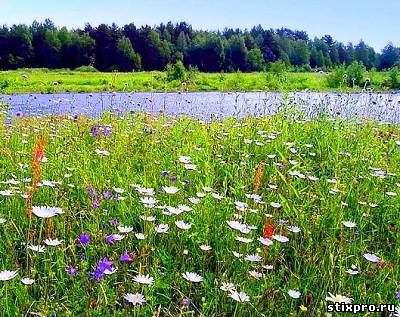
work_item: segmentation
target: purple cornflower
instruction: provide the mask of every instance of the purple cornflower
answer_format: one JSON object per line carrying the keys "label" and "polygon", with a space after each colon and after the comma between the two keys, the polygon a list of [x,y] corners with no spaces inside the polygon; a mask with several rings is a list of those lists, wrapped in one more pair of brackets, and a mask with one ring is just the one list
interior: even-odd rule
{"label": "purple cornflower", "polygon": [[191,183],[191,181],[189,180],[185,180],[183,181],[184,185],[190,185]]}
{"label": "purple cornflower", "polygon": [[123,262],[132,262],[133,260],[131,256],[129,255],[127,251],[125,253],[120,256],[120,261]]}
{"label": "purple cornflower", "polygon": [[162,176],[165,177],[169,175],[169,171],[165,170],[163,171],[162,172]]}
{"label": "purple cornflower", "polygon": [[120,197],[120,195],[119,194],[115,194],[113,198],[114,200],[118,201]]}
{"label": "purple cornflower", "polygon": [[88,186],[87,185],[86,190],[89,195],[89,196],[93,197],[95,194],[94,190],[92,186]]}
{"label": "purple cornflower", "polygon": [[76,276],[77,272],[77,271],[74,267],[70,266],[69,266],[66,271],[67,271],[67,273],[71,276]]}
{"label": "purple cornflower", "polygon": [[77,121],[79,117],[78,114],[73,114],[75,115],[71,115],[70,118],[72,121]]}
{"label": "purple cornflower", "polygon": [[7,126],[11,125],[11,119],[10,118],[6,118],[5,123],[6,127]]}
{"label": "purple cornflower", "polygon": [[104,199],[108,200],[109,199],[113,196],[112,195],[109,191],[104,191],[103,194]]}
{"label": "purple cornflower", "polygon": [[111,244],[113,244],[115,241],[115,237],[114,239],[113,235],[109,235],[105,237],[105,239],[106,243]]}
{"label": "purple cornflower", "polygon": [[287,222],[286,220],[280,219],[279,222],[280,227],[281,226],[285,226]]}
{"label": "purple cornflower", "polygon": [[175,176],[173,176],[168,179],[173,182],[177,181],[177,177]]}
{"label": "purple cornflower", "polygon": [[186,298],[184,298],[181,302],[181,306],[182,308],[186,308],[189,307],[190,304],[190,300]]}
{"label": "purple cornflower", "polygon": [[103,132],[103,135],[106,137],[110,137],[112,132],[111,129],[111,127],[106,127]]}
{"label": "purple cornflower", "polygon": [[15,115],[17,118],[21,118],[23,116],[23,112],[19,111],[18,110],[15,114]]}
{"label": "purple cornflower", "polygon": [[100,280],[104,275],[106,271],[111,272],[113,271],[112,264],[114,263],[107,258],[103,258],[103,259],[99,261],[96,269],[93,274],[94,277],[97,282],[101,281]]}
{"label": "purple cornflower", "polygon": [[113,219],[109,220],[109,225],[113,226],[117,226],[119,223],[120,222],[116,219]]}
{"label": "purple cornflower", "polygon": [[360,231],[359,230],[355,230],[354,235],[358,237],[359,235],[360,237]]}
{"label": "purple cornflower", "polygon": [[83,245],[87,245],[90,241],[91,240],[90,235],[91,234],[86,233],[82,233],[79,237],[78,242],[79,240],[79,243]]}
{"label": "purple cornflower", "polygon": [[99,207],[99,205],[98,201],[93,201],[92,206],[93,209],[98,209]]}
{"label": "purple cornflower", "polygon": [[98,138],[99,136],[99,132],[100,130],[98,125],[94,125],[96,126],[92,126],[91,129],[91,133],[94,138]]}
{"label": "purple cornflower", "polygon": [[396,294],[396,298],[399,299],[400,299],[400,291],[397,291]]}

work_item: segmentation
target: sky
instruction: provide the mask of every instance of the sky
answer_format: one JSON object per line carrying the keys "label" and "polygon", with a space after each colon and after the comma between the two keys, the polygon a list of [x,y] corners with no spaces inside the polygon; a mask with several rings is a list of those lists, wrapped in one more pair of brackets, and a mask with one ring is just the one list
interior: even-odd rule
{"label": "sky", "polygon": [[320,37],[326,34],[332,35],[334,39],[345,43],[349,42],[358,43],[361,38],[368,44],[379,51],[389,42],[400,47],[400,25],[399,21],[400,1],[396,0],[296,0],[185,0],[30,0],[0,0],[0,23],[9,25],[21,23],[30,24],[35,20],[40,21],[49,18],[58,26],[66,26],[70,28],[83,27],[86,22],[95,25],[114,22],[121,26],[127,23],[134,22],[136,26],[147,25],[153,26],[160,23],[185,21],[192,25],[194,29],[213,30],[222,30],[226,27],[245,29],[260,24],[266,29],[286,27],[293,29],[307,31],[310,37],[316,36]]}

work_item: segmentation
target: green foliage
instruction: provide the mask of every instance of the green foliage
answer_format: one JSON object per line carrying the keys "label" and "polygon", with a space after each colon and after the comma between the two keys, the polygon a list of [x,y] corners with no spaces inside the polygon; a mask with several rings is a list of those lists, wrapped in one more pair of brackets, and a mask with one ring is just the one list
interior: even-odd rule
{"label": "green foliage", "polygon": [[90,65],[86,66],[81,66],[75,69],[75,71],[82,72],[98,72],[98,70],[94,67]]}
{"label": "green foliage", "polygon": [[399,66],[391,68],[388,74],[388,78],[386,82],[386,83],[390,89],[400,89],[400,67]]}
{"label": "green foliage", "polygon": [[355,85],[361,86],[364,85],[365,81],[365,77],[366,69],[364,65],[362,63],[358,62],[353,62],[352,64],[348,66],[346,71],[347,75],[347,82],[350,87],[352,87]]}
{"label": "green foliage", "polygon": [[253,71],[261,71],[265,68],[265,64],[264,59],[262,52],[259,48],[254,48],[250,50],[247,55],[247,60],[249,67],[250,70]]}
{"label": "green foliage", "polygon": [[183,61],[178,61],[174,64],[168,64],[166,68],[166,75],[167,81],[174,81],[176,80],[182,82],[186,80],[188,76],[185,67],[182,62]]}
{"label": "green foliage", "polygon": [[345,86],[348,84],[348,76],[347,74],[345,65],[341,65],[335,68],[334,68],[332,72],[327,76],[327,80],[329,87],[336,88],[340,87]]}

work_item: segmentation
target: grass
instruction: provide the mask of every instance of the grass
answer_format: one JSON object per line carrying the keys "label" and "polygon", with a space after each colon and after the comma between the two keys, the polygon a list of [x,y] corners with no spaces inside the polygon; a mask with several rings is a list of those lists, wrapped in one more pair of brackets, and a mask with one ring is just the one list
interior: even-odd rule
{"label": "grass", "polygon": [[[256,90],[279,91],[300,91],[304,90],[319,91],[362,91],[359,87],[352,89],[345,87],[332,89],[328,84],[326,74],[312,73],[288,73],[286,77],[279,78],[270,73],[227,73],[223,74],[213,73],[196,73],[187,81],[187,85],[183,86],[180,81],[166,81],[166,73],[160,72],[115,73],[83,72],[64,70],[30,69],[24,69],[15,71],[0,71],[0,93],[35,93],[79,92],[124,91],[176,91],[180,90],[197,91],[252,91]],[[387,90],[384,83],[388,74],[384,73],[373,72],[368,75],[372,81],[372,88],[376,90]],[[27,74],[30,78],[24,79],[22,74]]]}
{"label": "grass", "polygon": [[[101,119],[94,120],[82,117],[75,121],[65,117],[22,118],[3,125],[5,115],[0,118],[0,190],[1,196],[0,217],[7,221],[0,225],[0,271],[13,270],[19,274],[9,281],[0,281],[0,306],[3,317],[34,314],[64,316],[326,316],[327,293],[342,294],[352,298],[354,303],[385,304],[397,302],[395,292],[400,291],[399,247],[400,235],[400,195],[394,196],[390,192],[399,193],[400,173],[399,127],[366,122],[330,120],[322,116],[310,121],[296,120],[282,114],[267,118],[230,119],[207,123],[186,117],[174,118],[128,113],[123,119],[106,113]],[[39,177],[42,184],[33,195],[32,204],[62,207],[64,213],[48,220],[34,216],[31,221],[26,217],[27,201],[20,195],[28,192],[32,182],[32,154],[40,135],[45,136],[45,163],[41,164]],[[145,208],[137,188],[154,188],[157,206],[189,205],[193,210],[174,215],[166,215],[161,208]],[[106,256],[119,271],[96,282],[92,277],[98,262]],[[249,303],[236,302],[220,289],[221,282],[230,282],[250,297]],[[290,238],[287,243],[275,242],[266,248],[258,240],[272,224],[275,234]],[[114,222],[134,228],[123,240],[108,244],[104,239],[109,235],[119,233]],[[46,246],[46,253],[31,252],[26,245],[42,245],[45,238],[57,238],[64,241],[59,247]],[[143,293],[148,303],[134,307],[123,298],[126,293]],[[235,219],[254,228],[247,235],[231,228],[226,221]],[[140,273],[154,277],[154,285],[146,286],[134,282],[133,277]],[[123,199],[104,199],[103,191],[115,192],[114,188],[124,188]],[[190,283],[181,276],[185,272],[195,272],[203,277],[202,283]],[[191,170],[178,160],[182,156],[189,156],[197,170]],[[82,233],[90,233],[91,241],[85,247],[76,241]],[[175,220],[182,220],[192,225],[187,232],[176,227]],[[170,230],[165,234],[155,233],[155,225],[168,224]],[[180,189],[175,195],[161,191],[161,186],[174,186]],[[369,262],[363,256],[366,252],[379,256],[380,263]],[[133,263],[121,263],[119,258],[127,250],[131,255]],[[262,262],[248,262],[244,255],[259,254]],[[20,282],[21,277],[31,277],[36,282],[28,287]],[[210,187],[224,198],[218,200],[204,190]],[[301,291],[299,300],[288,296],[289,289]],[[143,221],[141,215],[156,216],[155,223]],[[254,239],[250,244],[234,240],[238,236]],[[264,274],[258,281],[248,273],[253,270]],[[357,228],[345,228],[343,221],[355,221]],[[237,201],[248,203],[248,207],[240,210],[234,206]],[[70,276],[66,270],[71,266],[77,269],[77,276]],[[300,227],[301,233],[289,232],[288,225]],[[346,272],[354,264],[359,275],[351,275]],[[96,149],[109,150],[110,156],[96,154]],[[181,308],[182,299],[190,299],[189,307]],[[203,196],[196,205],[187,198]],[[144,233],[146,239],[138,240],[133,233]],[[210,251],[200,250],[202,244],[212,246]],[[282,204],[281,208],[271,207],[272,202]],[[88,194],[88,185],[98,194]],[[239,259],[234,256],[233,251],[243,254]],[[104,130],[111,131],[111,136],[102,135]],[[103,131],[92,128],[101,124]],[[43,180],[61,182],[53,185]],[[308,309],[304,312],[299,309],[301,305]],[[97,139],[90,133],[99,132]],[[245,195],[258,194],[260,198]]]}

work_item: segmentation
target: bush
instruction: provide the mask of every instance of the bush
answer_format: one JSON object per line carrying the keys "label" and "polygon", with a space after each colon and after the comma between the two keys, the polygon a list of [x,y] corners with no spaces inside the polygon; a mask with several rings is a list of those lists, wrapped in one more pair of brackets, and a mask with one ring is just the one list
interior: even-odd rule
{"label": "bush", "polygon": [[361,63],[357,62],[353,62],[352,64],[347,67],[347,81],[349,86],[352,87],[356,85],[360,86],[364,84],[364,77],[366,70],[365,66]]}
{"label": "bush", "polygon": [[343,85],[347,86],[347,76],[346,69],[344,65],[341,65],[337,67],[333,69],[333,70],[327,77],[328,86],[332,88],[338,88],[343,86]]}
{"label": "bush", "polygon": [[98,71],[95,67],[88,65],[90,66],[81,66],[75,69],[75,71],[82,72],[98,72]]}
{"label": "bush", "polygon": [[399,66],[391,68],[388,74],[388,78],[386,81],[386,85],[391,89],[399,89],[400,87],[400,67]]}
{"label": "bush", "polygon": [[177,80],[181,82],[185,81],[187,78],[187,73],[184,65],[183,65],[182,61],[178,61],[174,64],[168,64],[166,67],[167,81],[172,81]]}

